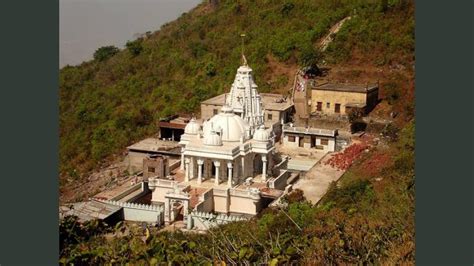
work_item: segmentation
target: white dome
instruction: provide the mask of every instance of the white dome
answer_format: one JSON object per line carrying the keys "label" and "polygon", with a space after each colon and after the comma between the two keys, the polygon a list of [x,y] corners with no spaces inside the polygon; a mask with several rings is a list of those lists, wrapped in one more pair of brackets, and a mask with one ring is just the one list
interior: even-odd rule
{"label": "white dome", "polygon": [[263,127],[265,126],[260,126],[255,132],[253,136],[253,139],[257,141],[260,141],[265,142],[269,140],[270,139],[270,135],[268,131]]}
{"label": "white dome", "polygon": [[209,133],[204,136],[203,143],[204,145],[213,146],[221,146],[222,144],[222,138],[213,130],[212,129]]}
{"label": "white dome", "polygon": [[185,126],[184,132],[185,134],[196,135],[198,134],[200,129],[200,125],[197,123],[195,118],[192,118],[189,123]]}
{"label": "white dome", "polygon": [[241,138],[247,139],[248,137],[246,132],[249,130],[249,125],[239,116],[233,113],[231,107],[225,106],[221,109],[221,113],[218,114],[212,117],[208,122],[204,124],[204,137],[214,131],[221,136],[222,141],[240,141]]}

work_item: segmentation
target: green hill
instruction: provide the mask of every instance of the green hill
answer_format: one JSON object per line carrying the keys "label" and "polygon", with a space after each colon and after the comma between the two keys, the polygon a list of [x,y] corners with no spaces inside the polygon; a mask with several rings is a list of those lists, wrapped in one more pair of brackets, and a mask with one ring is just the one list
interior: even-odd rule
{"label": "green hill", "polygon": [[[127,44],[127,49],[100,48],[94,55],[95,59],[77,66],[66,66],[60,70],[60,169],[62,186],[66,184],[66,178],[74,182],[106,160],[123,151],[125,146],[155,132],[157,119],[173,114],[198,112],[200,101],[228,90],[240,60],[240,33],[246,33],[246,55],[255,75],[261,92],[287,92],[297,66],[324,61],[331,65],[338,66],[352,64],[381,67],[400,65],[409,70],[405,76],[406,84],[397,83],[400,78],[387,77],[389,95],[398,100],[411,90],[407,84],[412,83],[414,55],[414,30],[413,3],[409,1],[346,1],[342,0],[294,1],[230,1],[220,1],[216,8],[205,2],[159,30]],[[347,16],[354,17],[346,23],[325,52],[321,55],[316,48],[318,42],[328,31],[331,26]],[[407,109],[400,105],[401,112]]]}

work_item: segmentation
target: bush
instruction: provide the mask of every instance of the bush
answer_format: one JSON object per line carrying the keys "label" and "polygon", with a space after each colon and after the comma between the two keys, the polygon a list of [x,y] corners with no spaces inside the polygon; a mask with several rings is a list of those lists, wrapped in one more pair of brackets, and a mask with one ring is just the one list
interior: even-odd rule
{"label": "bush", "polygon": [[129,41],[126,43],[126,47],[129,52],[134,56],[136,56],[140,54],[142,52],[143,48],[142,43],[142,39],[138,39],[134,41]]}
{"label": "bush", "polygon": [[306,199],[303,191],[299,189],[296,189],[294,190],[286,195],[285,194],[284,200],[290,204],[299,202],[303,202],[307,200]]}
{"label": "bush", "polygon": [[304,47],[300,53],[299,60],[298,60],[300,65],[304,67],[309,66],[317,66],[318,63],[320,59],[320,55],[319,54],[313,46],[313,45],[310,44],[305,46]]}
{"label": "bush", "polygon": [[101,47],[95,51],[93,56],[95,60],[100,61],[98,62],[104,61],[112,57],[119,52],[119,49],[117,47],[113,46],[103,46],[105,47]]}

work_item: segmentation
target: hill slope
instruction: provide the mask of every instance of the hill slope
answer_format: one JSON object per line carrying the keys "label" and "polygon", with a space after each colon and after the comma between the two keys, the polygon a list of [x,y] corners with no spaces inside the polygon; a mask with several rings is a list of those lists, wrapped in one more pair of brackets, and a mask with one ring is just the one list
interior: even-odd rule
{"label": "hill slope", "polygon": [[[413,104],[412,98],[407,101],[403,97],[412,97],[413,93],[414,32],[413,3],[409,1],[367,1],[282,1],[229,1],[221,1],[215,8],[205,2],[173,22],[165,25],[159,30],[133,42],[125,49],[112,56],[98,54],[95,60],[74,67],[68,66],[60,70],[60,160],[61,186],[77,181],[103,161],[122,151],[125,146],[155,132],[157,119],[171,114],[197,112],[200,101],[228,90],[240,58],[240,33],[246,32],[246,53],[249,63],[254,70],[260,92],[287,92],[297,66],[324,59],[333,69],[334,77],[354,81],[381,78],[388,89],[381,92],[392,100],[389,110],[396,108],[402,113],[406,113],[406,103]],[[333,25],[349,14],[353,17],[341,29],[323,55],[314,47]],[[380,69],[386,70],[382,76]]]}

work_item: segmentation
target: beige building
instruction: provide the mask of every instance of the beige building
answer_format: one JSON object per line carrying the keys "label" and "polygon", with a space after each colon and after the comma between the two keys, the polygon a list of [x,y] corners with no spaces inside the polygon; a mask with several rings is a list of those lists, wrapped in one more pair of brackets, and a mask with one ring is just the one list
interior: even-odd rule
{"label": "beige building", "polygon": [[[260,97],[264,114],[264,122],[266,127],[275,127],[280,124],[283,119],[283,123],[287,123],[289,120],[293,110],[293,104],[290,100],[285,98],[281,94],[263,93],[258,94]],[[226,101],[230,98],[230,93],[225,93],[201,102],[201,119],[204,121],[209,119],[213,116],[219,113],[219,112],[224,105]]]}
{"label": "beige building", "polygon": [[174,165],[179,162],[181,148],[178,142],[161,140],[157,138],[147,138],[127,147],[127,155],[125,159],[125,163],[127,164],[127,168],[128,172],[132,174],[139,172],[143,170],[143,165],[144,161],[150,158],[158,155],[162,155],[166,156],[172,168]]}
{"label": "beige building", "polygon": [[347,115],[351,109],[355,109],[356,108],[361,110],[366,114],[372,110],[378,102],[378,85],[363,85],[345,84],[325,83],[313,87],[311,93],[311,112],[316,114],[339,115]]}

